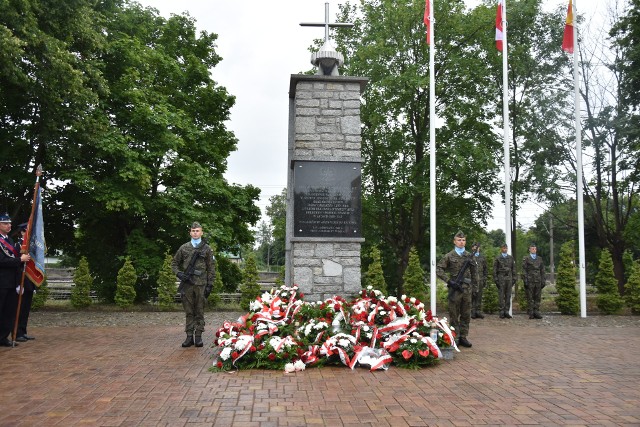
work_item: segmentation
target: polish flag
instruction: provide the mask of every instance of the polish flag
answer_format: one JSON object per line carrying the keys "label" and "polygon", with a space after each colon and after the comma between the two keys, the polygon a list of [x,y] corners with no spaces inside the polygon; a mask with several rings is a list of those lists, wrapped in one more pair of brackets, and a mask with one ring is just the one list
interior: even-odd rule
{"label": "polish flag", "polygon": [[503,20],[504,0],[498,0],[496,19],[496,33],[495,37],[496,43],[496,47],[499,51],[503,51]]}
{"label": "polish flag", "polygon": [[566,21],[562,46],[563,50],[569,53],[574,53],[574,46],[573,29],[574,21],[572,4],[572,0],[569,0],[569,2]]}

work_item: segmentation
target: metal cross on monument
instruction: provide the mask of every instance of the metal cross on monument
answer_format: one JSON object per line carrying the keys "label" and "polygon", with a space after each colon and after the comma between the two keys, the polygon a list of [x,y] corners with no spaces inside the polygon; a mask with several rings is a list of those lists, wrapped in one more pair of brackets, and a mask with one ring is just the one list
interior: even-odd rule
{"label": "metal cross on monument", "polygon": [[317,74],[322,75],[331,75],[335,76],[339,75],[338,67],[344,64],[344,56],[336,51],[332,45],[329,38],[329,28],[336,27],[348,28],[353,27],[354,23],[329,23],[329,3],[325,2],[325,23],[300,23],[300,26],[315,27],[325,27],[325,39],[323,45],[318,52],[312,54],[311,63],[318,68]]}

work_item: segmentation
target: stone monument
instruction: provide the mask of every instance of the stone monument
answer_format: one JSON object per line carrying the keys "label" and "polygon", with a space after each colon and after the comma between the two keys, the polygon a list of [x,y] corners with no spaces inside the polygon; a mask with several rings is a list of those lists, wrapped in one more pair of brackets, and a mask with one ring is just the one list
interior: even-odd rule
{"label": "stone monument", "polygon": [[308,301],[323,300],[334,295],[352,296],[361,290],[361,245],[364,241],[361,229],[361,167],[362,163],[361,146],[360,96],[368,79],[360,77],[339,76],[339,68],[343,63],[343,56],[335,50],[329,39],[329,27],[350,27],[350,23],[329,23],[329,4],[325,3],[325,23],[300,24],[304,26],[321,26],[325,28],[325,41],[320,51],[312,55],[311,62],[318,70],[317,75],[292,75],[290,81],[287,208],[286,267],[285,283],[289,286],[298,285]]}

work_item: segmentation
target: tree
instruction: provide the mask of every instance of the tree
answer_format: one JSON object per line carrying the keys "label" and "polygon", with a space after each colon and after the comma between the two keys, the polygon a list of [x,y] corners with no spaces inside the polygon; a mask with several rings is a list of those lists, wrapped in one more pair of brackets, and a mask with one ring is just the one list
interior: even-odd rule
{"label": "tree", "polygon": [[415,248],[412,248],[410,252],[408,265],[403,276],[403,293],[410,297],[414,297],[422,302],[427,301],[427,287],[424,276],[424,271],[420,264],[420,259]]}
{"label": "tree", "polygon": [[275,265],[285,265],[286,229],[286,204],[287,190],[285,187],[280,194],[272,196],[269,199],[270,204],[266,208],[266,213],[270,220],[270,223],[272,227],[272,238],[271,257]]}
{"label": "tree", "polygon": [[175,305],[175,298],[177,290],[176,283],[176,277],[173,272],[171,265],[173,257],[167,251],[161,269],[158,275],[157,284],[157,292],[158,304],[161,309],[172,309]]}
{"label": "tree", "polygon": [[5,203],[19,218],[28,216],[31,175],[24,173],[39,163],[45,164],[45,179],[49,242],[75,260],[85,255],[95,270],[97,290],[102,298],[112,301],[116,291],[112,279],[120,267],[119,257],[127,255],[140,274],[138,294],[141,299],[149,297],[166,250],[177,250],[188,224],[198,219],[221,250],[254,242],[249,227],[259,220],[258,187],[229,185],[224,178],[228,157],[238,144],[234,135],[224,127],[235,99],[213,80],[209,71],[221,61],[215,50],[217,34],[196,31],[195,21],[187,15],[175,15],[165,20],[156,11],[123,1],[97,2],[86,0],[64,0],[40,8],[35,0],[2,3],[0,7],[0,34],[2,46],[0,138],[16,142],[0,147],[2,157],[9,160],[0,170],[11,184],[0,189],[0,203]]}
{"label": "tree", "polygon": [[125,262],[121,269],[119,271],[117,277],[117,281],[115,298],[115,302],[119,307],[124,308],[130,307],[133,303],[136,295],[135,286],[137,279],[136,272],[129,257],[126,257]]}
{"label": "tree", "polygon": [[387,289],[381,263],[381,257],[379,249],[375,246],[371,251],[370,256],[372,260],[368,268],[364,278],[365,288],[370,286],[374,289],[378,290],[387,296]]}
{"label": "tree", "polygon": [[238,265],[227,258],[224,254],[220,254],[216,259],[216,265],[217,273],[223,282],[223,290],[226,292],[233,293],[237,292],[242,282],[242,272]]}
{"label": "tree", "polygon": [[621,86],[624,104],[631,108],[637,108],[640,104],[640,61],[640,0],[629,0],[629,8],[625,16],[622,16],[612,28],[610,34],[614,39],[616,43],[622,50],[625,60],[619,63],[623,70],[623,77],[621,80]]}
{"label": "tree", "polygon": [[483,294],[482,309],[485,313],[493,314],[499,310],[499,300],[498,289],[495,283],[488,283],[484,290]]}
{"label": "tree", "polygon": [[617,281],[614,275],[613,264],[611,254],[606,248],[601,252],[598,275],[596,275],[595,284],[598,292],[597,301],[597,306],[600,311],[605,314],[613,314],[619,311],[623,305],[623,301],[618,292]]}
{"label": "tree", "polygon": [[625,286],[625,301],[627,306],[631,308],[632,313],[636,314],[640,314],[640,260],[636,260],[633,264],[631,270],[630,276]]}
{"label": "tree", "polygon": [[36,292],[34,293],[32,302],[31,307],[32,310],[36,311],[39,309],[44,307],[49,296],[50,292],[46,278],[42,284],[38,287]]}
{"label": "tree", "polygon": [[264,221],[261,221],[256,232],[256,239],[260,246],[256,252],[258,255],[260,260],[265,266],[268,271],[272,263],[272,252],[273,240],[272,229],[271,225]]}
{"label": "tree", "polygon": [[89,264],[86,257],[82,257],[74,273],[74,286],[71,295],[71,303],[74,308],[83,308],[91,305],[92,301],[90,295],[91,288],[94,280],[90,273]]}
{"label": "tree", "polygon": [[221,298],[220,294],[223,290],[223,286],[224,287],[221,274],[217,272],[214,280],[213,287],[212,291],[207,299],[209,304],[214,307],[220,304]]}
{"label": "tree", "polygon": [[240,304],[243,309],[248,310],[251,302],[255,300],[256,297],[260,295],[261,289],[258,283],[258,273],[254,256],[250,255],[246,261],[243,271],[243,277],[242,284],[240,288],[241,296]]}
{"label": "tree", "polygon": [[560,253],[560,261],[557,272],[556,287],[558,294],[555,299],[556,305],[562,314],[574,315],[577,314],[579,306],[578,302],[578,292],[576,288],[577,269],[575,263],[574,241],[568,241],[561,246]]}

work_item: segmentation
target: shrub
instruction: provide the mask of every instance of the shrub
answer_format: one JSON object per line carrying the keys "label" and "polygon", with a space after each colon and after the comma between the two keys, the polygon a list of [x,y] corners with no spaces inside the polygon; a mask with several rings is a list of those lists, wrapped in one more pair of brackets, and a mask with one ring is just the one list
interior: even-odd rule
{"label": "shrub", "polygon": [[499,310],[499,306],[498,289],[494,282],[488,283],[486,287],[484,288],[482,306],[482,311],[486,313],[493,314]]}
{"label": "shrub", "polygon": [[163,263],[158,275],[157,284],[157,298],[158,304],[161,309],[170,309],[174,307],[175,303],[175,297],[177,290],[176,281],[176,277],[173,273],[171,265],[173,258],[171,254],[166,253]]}
{"label": "shrub", "polygon": [[242,284],[240,288],[241,296],[240,304],[243,309],[247,310],[249,309],[249,305],[256,297],[260,295],[261,291],[260,285],[258,283],[258,273],[254,255],[250,255],[246,261],[244,266]]}
{"label": "shrub", "polygon": [[414,297],[422,302],[427,301],[427,287],[424,278],[424,271],[421,266],[418,254],[415,248],[412,248],[409,255],[408,264],[403,276],[403,288],[406,295],[410,297]]}
{"label": "shrub", "polygon": [[86,307],[92,304],[92,301],[90,297],[90,291],[94,278],[90,275],[89,265],[86,257],[83,256],[80,261],[74,273],[74,286],[71,295],[71,303],[73,307],[78,308]]}
{"label": "shrub", "polygon": [[207,300],[210,306],[214,307],[220,304],[221,300],[220,294],[222,291],[224,286],[222,280],[221,274],[217,271],[215,277],[212,290]]}
{"label": "shrub", "polygon": [[130,257],[126,257],[125,263],[118,273],[117,278],[116,287],[115,302],[118,306],[123,308],[130,307],[133,303],[136,296],[135,286],[137,279],[136,272],[131,262]]}
{"label": "shrub", "polygon": [[385,278],[384,278],[381,260],[381,255],[379,250],[376,246],[371,251],[372,262],[369,266],[365,275],[365,287],[371,286],[372,288],[381,291],[385,296],[387,293],[387,288]]}
{"label": "shrub", "polygon": [[559,264],[557,272],[556,285],[557,295],[555,299],[555,303],[562,314],[573,315],[577,314],[579,306],[578,293],[576,286],[577,269],[575,263],[574,241],[569,241],[561,246]]}
{"label": "shrub", "polygon": [[522,280],[518,280],[516,284],[516,292],[515,299],[518,304],[519,310],[523,312],[527,312],[528,308],[528,303],[526,291],[524,286],[524,282]]}
{"label": "shrub", "polygon": [[629,278],[625,285],[625,299],[626,305],[630,307],[633,314],[640,314],[640,260],[636,260],[638,261],[633,262],[630,270]]}
{"label": "shrub", "polygon": [[601,252],[599,267],[595,280],[595,285],[597,289],[598,295],[596,300],[596,304],[599,310],[604,314],[613,314],[619,311],[623,305],[623,301],[619,294],[616,280],[614,274],[612,259],[609,250],[605,249]]}
{"label": "shrub", "polygon": [[34,311],[44,307],[49,295],[50,291],[48,287],[46,279],[45,279],[40,287],[36,288],[33,298],[31,308]]}

